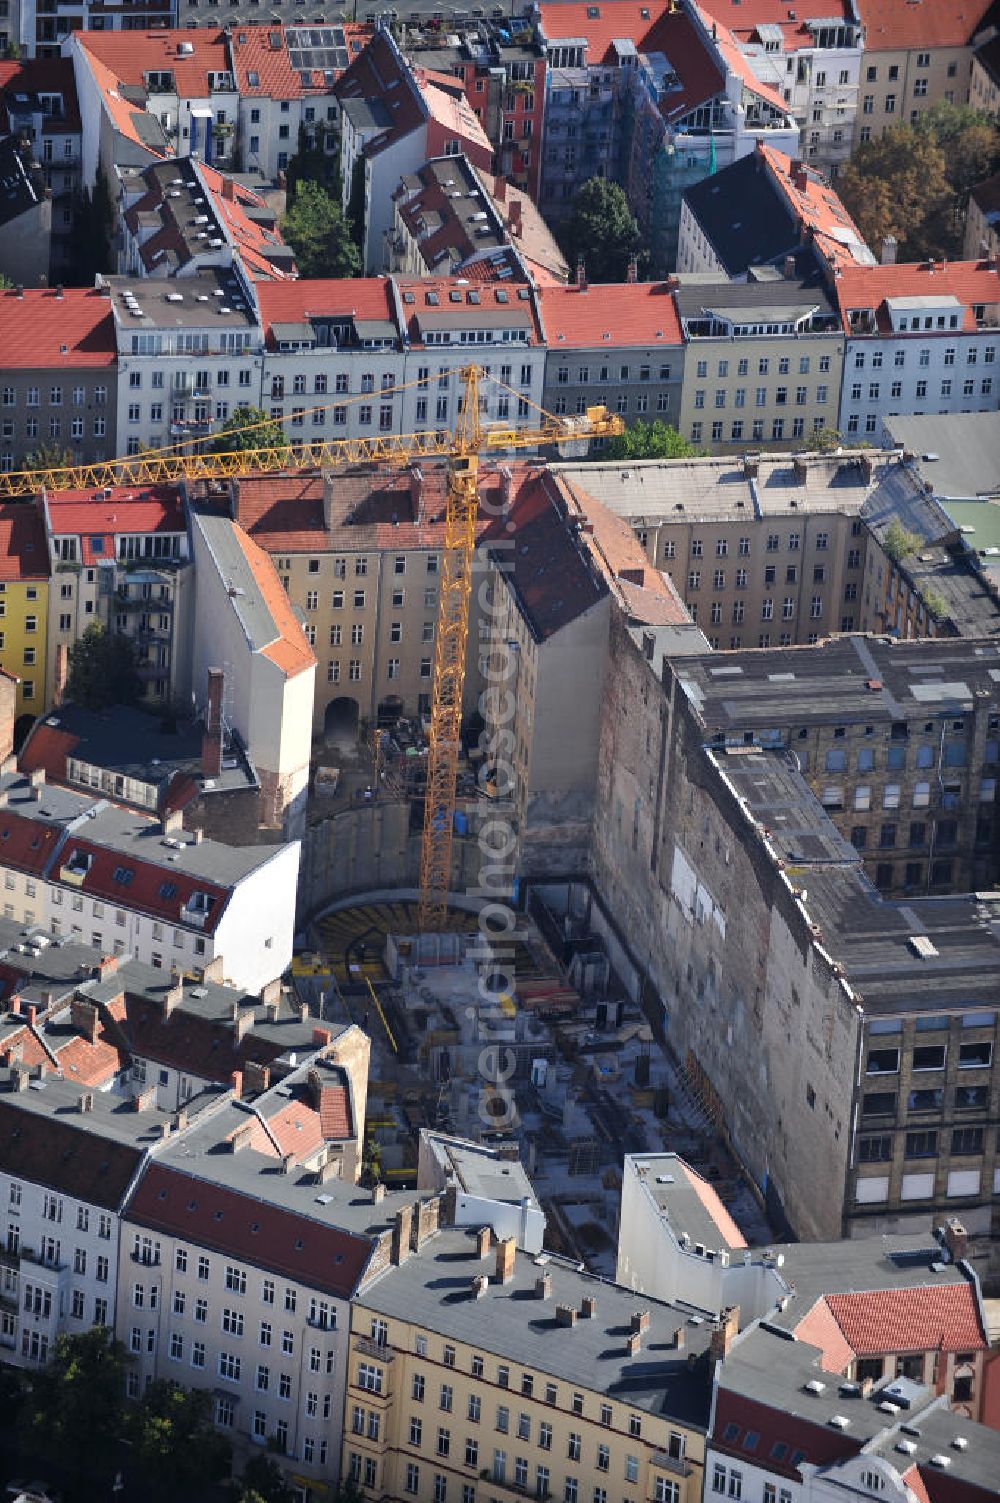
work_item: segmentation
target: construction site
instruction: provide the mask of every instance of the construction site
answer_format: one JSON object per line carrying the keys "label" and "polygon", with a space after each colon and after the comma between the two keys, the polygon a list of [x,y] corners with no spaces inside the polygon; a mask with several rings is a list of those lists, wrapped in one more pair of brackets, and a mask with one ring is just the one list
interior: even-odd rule
{"label": "construction site", "polygon": [[[420,933],[418,901],[388,900],[343,907],[319,921],[309,936],[313,948],[297,960],[294,981],[300,997],[335,1020],[353,1020],[369,1031],[372,1041],[365,1175],[393,1187],[416,1185],[419,1131],[426,1127],[516,1151],[539,1195],[547,1220],[546,1243],[610,1277],[614,1276],[622,1158],[630,1152],[677,1151],[712,1181],[750,1245],[771,1243],[775,1234],[724,1141],[710,1106],[671,1058],[612,967],[603,939],[557,906],[561,893],[532,892],[514,933],[504,940],[503,973],[514,984],[483,1001],[481,981],[491,985],[490,963],[475,910],[450,909],[444,930]],[[483,1050],[502,1059],[507,1094],[502,1103],[483,1072]]]}

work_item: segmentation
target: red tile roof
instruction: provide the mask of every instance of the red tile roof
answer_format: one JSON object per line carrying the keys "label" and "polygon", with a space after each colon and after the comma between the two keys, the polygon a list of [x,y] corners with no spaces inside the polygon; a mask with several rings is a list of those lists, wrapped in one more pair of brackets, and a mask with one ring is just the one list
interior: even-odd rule
{"label": "red tile roof", "polygon": [[862,1356],[890,1353],[920,1352],[935,1349],[950,1351],[985,1349],[988,1344],[981,1328],[975,1293],[971,1284],[963,1282],[944,1286],[917,1286],[911,1289],[880,1290],[826,1295],[826,1302],[855,1354]]}
{"label": "red tile roof", "polygon": [[391,112],[388,122],[379,134],[365,148],[367,154],[376,154],[386,146],[408,134],[423,122],[424,115],[415,81],[407,68],[400,65],[395,48],[382,33],[377,31],[368,45],[336,82],[334,93],[341,102],[352,98],[369,99],[376,98],[383,102],[391,98]]}
{"label": "red tile roof", "polygon": [[730,1249],[742,1249],[748,1247],[745,1239],[713,1186],[684,1161],[680,1159],[679,1163],[702,1205],[711,1217]]}
{"label": "red tile roof", "polygon": [[103,1087],[127,1064],[126,1056],[108,1032],[106,1025],[102,1022],[99,1026],[97,1040],[93,1043],[81,1035],[76,1035],[60,1048],[51,1036],[47,1040],[50,1048],[55,1049],[59,1066],[65,1077],[81,1085],[91,1087]]}
{"label": "red tile roof", "polygon": [[964,315],[961,327],[966,332],[976,332],[976,321],[972,309],[975,304],[1000,305],[1000,275],[991,261],[913,263],[865,268],[845,266],[834,285],[846,333],[852,333],[847,312],[852,309],[877,309],[879,332],[889,332],[890,326],[884,303],[886,298],[952,296],[962,304]]}
{"label": "red tile roof", "polygon": [[[59,869],[76,852],[91,858],[89,869],[82,883],[72,884],[89,897],[115,904],[121,902],[128,908],[174,924],[182,923],[181,910],[195,892],[206,894],[212,902],[202,930],[208,933],[215,932],[231,890],[176,868],[136,859],[132,853],[105,848],[71,832],[68,836],[58,859]],[[114,873],[119,870],[131,871],[133,875],[126,885],[115,880]],[[157,820],[148,820],[150,832],[158,828]],[[165,897],[161,890],[172,886],[175,890]],[[51,875],[58,878],[58,870]]]}
{"label": "red tile roof", "polygon": [[[81,126],[73,66],[70,58],[26,58],[18,60],[0,60],[0,96],[6,93],[49,94],[62,96],[63,115],[47,117],[43,122],[43,134],[79,133]],[[7,128],[6,111],[0,98],[0,126]]]}
{"label": "red tile roof", "polygon": [[[47,579],[49,575],[49,554],[43,519],[39,508],[32,502],[14,502],[0,506],[0,581],[26,581]],[[0,353],[0,366],[4,360],[4,354]],[[4,350],[0,337],[0,352]]]}
{"label": "red tile roof", "polygon": [[[123,534],[182,534],[187,529],[178,487],[163,485],[144,487],[115,487],[110,497],[100,493],[98,498],[93,491],[69,491],[49,493],[46,498],[50,528],[55,536],[72,535],[82,538],[82,563],[87,566],[116,556],[115,538]],[[95,549],[95,540],[99,540],[100,548]]]}
{"label": "red tile roof", "polygon": [[319,1115],[323,1140],[338,1140],[352,1136],[348,1088],[344,1085],[324,1084],[321,1089],[319,1107]]}
{"label": "red tile roof", "polygon": [[28,819],[4,808],[0,813],[0,863],[29,874],[41,875],[62,833],[61,828],[44,824],[38,820]]}
{"label": "red tile roof", "polygon": [[590,285],[584,292],[576,286],[539,288],[537,292],[542,322],[551,353],[561,349],[639,346],[648,349],[683,346],[683,334],[673,297],[667,283]]}
{"label": "red tile roof", "polygon": [[[738,9],[733,0],[702,0],[702,7],[710,17],[728,26],[740,42],[758,42],[757,29],[760,25],[779,26],[782,32],[784,49],[790,51],[813,46],[813,32],[806,24],[807,15],[811,16],[811,12],[801,8],[797,12],[784,0],[739,0]],[[850,0],[824,0],[823,14],[849,24],[854,21]]]}
{"label": "red tile roof", "polygon": [[349,316],[363,320],[395,320],[390,281],[383,277],[366,277],[354,279],[323,279],[256,283],[256,291],[266,335],[272,343],[271,327],[276,323],[292,323],[306,321],[312,316]]}
{"label": "red tile roof", "polygon": [[231,1021],[202,1015],[179,1005],[165,1019],[161,1002],[126,992],[123,1038],[132,1054],[216,1083],[227,1083],[234,1071],[242,1071],[249,1060],[266,1066],[283,1053],[286,1046],[251,1029],[238,1041]]}
{"label": "red tile roof", "polygon": [[162,1164],[151,1163],[142,1177],[128,1209],[129,1220],[254,1265],[309,1286],[345,1298],[353,1292],[369,1258],[372,1244],[369,1238],[352,1235],[275,1204],[205,1181]]}
{"label": "red tile roof", "polygon": [[252,572],[263,602],[270,613],[276,632],[276,639],[262,649],[263,653],[290,678],[315,667],[316,659],[269,555],[237,524],[233,530],[235,539],[242,550]]}
{"label": "red tile roof", "polygon": [[[764,99],[782,114],[788,114],[788,107],[777,89],[760,81],[754,73],[749,61],[741,49],[737,38],[728,26],[706,14],[702,15],[694,0],[687,0],[692,12],[700,15],[705,25],[710,27],[714,44],[731,73],[740,79],[746,89]],[[671,115],[677,114],[675,110],[670,110]]]}
{"label": "red tile roof", "polygon": [[[427,277],[410,280],[395,278],[404,313],[411,347],[423,347],[421,325],[432,329],[437,315],[453,315],[459,308],[470,309],[470,296],[478,297],[478,308],[489,310],[491,314],[509,313],[513,324],[522,322],[521,315],[526,317],[528,328],[528,345],[535,345],[544,342],[535,302],[528,288],[512,283],[501,284],[479,283],[470,291],[467,276],[447,278]],[[520,297],[521,291],[529,292],[527,297]],[[469,322],[474,323],[474,315],[470,313]],[[459,295],[453,302],[452,293]]]}
{"label": "red tile roof", "polygon": [[56,1117],[27,1112],[17,1105],[3,1101],[0,1105],[0,1169],[11,1177],[48,1186],[82,1201],[112,1209],[118,1208],[141,1161],[143,1150],[85,1130]]}
{"label": "red tile roof", "polygon": [[109,299],[93,289],[67,288],[60,297],[55,290],[25,290],[21,296],[11,289],[0,293],[0,365],[10,369],[36,369],[67,370],[110,367],[116,359],[114,323]]}
{"label": "red tile roof", "polygon": [[58,782],[65,778],[67,758],[79,741],[78,736],[48,724],[47,720],[37,720],[18,758],[19,771],[29,773],[40,768],[45,771],[46,779]]}
{"label": "red tile roof", "polygon": [[797,1339],[819,1348],[822,1354],[821,1366],[828,1371],[843,1374],[854,1359],[855,1353],[824,1299],[820,1299],[802,1319],[794,1330]]}
{"label": "red tile roof", "polygon": [[[298,98],[310,95],[332,93],[332,86],[326,79],[324,70],[312,70],[306,83],[301,72],[292,67],[288,49],[288,36],[298,28],[276,25],[234,25],[232,29],[232,52],[235,73],[241,97],[264,97],[278,100]],[[373,25],[360,23],[338,23],[343,30],[350,60],[361,52],[374,33]],[[271,45],[270,37],[275,33],[281,34],[282,44],[276,48]],[[249,73],[255,73],[257,82],[250,83]],[[334,70],[336,77],[340,77],[343,70]]]}
{"label": "red tile roof", "polygon": [[961,47],[969,44],[993,0],[857,0],[857,12],[863,26],[865,51],[899,50],[920,48]]}
{"label": "red tile roof", "polygon": [[[74,33],[75,42],[123,83],[143,87],[148,72],[169,72],[173,74],[176,92],[184,99],[206,99],[210,96],[209,73],[230,73],[226,33],[220,29],[178,27],[153,31],[128,30],[78,31]],[[180,55],[178,49],[183,45],[192,48],[188,54]]]}
{"label": "red tile roof", "polygon": [[814,241],[830,267],[839,268],[853,265],[859,260],[866,265],[874,260],[857,227],[837,194],[821,175],[805,163],[795,160],[758,139],[757,149],[766,164],[772,182],[785,200],[792,216],[812,232]]}
{"label": "red tile roof", "polygon": [[[723,1380],[718,1390],[712,1444],[714,1449],[787,1478],[799,1478],[800,1472],[789,1464],[791,1457],[801,1452],[803,1461],[822,1467],[858,1453],[861,1448],[861,1440],[823,1424],[817,1424],[744,1396],[726,1387]],[[747,1432],[754,1432],[759,1437],[752,1452],[742,1448],[740,1443]],[[739,1425],[739,1433],[729,1443],[721,1438],[729,1425]],[[773,1453],[776,1446],[785,1448],[778,1459]]]}

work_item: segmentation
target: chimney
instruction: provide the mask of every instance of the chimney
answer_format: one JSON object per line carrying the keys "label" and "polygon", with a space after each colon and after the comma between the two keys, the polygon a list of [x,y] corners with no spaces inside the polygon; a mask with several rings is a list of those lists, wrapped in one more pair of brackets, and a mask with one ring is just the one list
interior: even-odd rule
{"label": "chimney", "polygon": [[686,1338],[685,1328],[679,1325],[674,1332],[674,1348],[679,1351],[684,1349]]}
{"label": "chimney", "polygon": [[17,300],[23,300],[24,290],[23,284],[18,283],[15,289]]}
{"label": "chimney", "polygon": [[9,800],[8,794],[8,790],[5,788],[0,790],[0,808],[7,808]]}
{"label": "chimney", "polygon": [[805,484],[808,478],[808,463],[802,455],[796,454],[793,460],[793,470],[796,482],[800,484]]}
{"label": "chimney", "polygon": [[410,1252],[410,1241],[413,1210],[412,1205],[407,1205],[397,1211],[392,1230],[391,1241],[391,1263],[397,1267],[408,1259]]}
{"label": "chimney", "polygon": [[253,1060],[247,1060],[244,1065],[244,1087],[248,1095],[255,1095],[267,1090],[270,1084],[270,1067]]}
{"label": "chimney", "polygon": [[866,484],[871,484],[874,478],[875,466],[874,460],[870,454],[865,453],[861,455],[859,462],[863,478]]}
{"label": "chimney", "polygon": [[224,671],[219,668],[209,668],[207,678],[207,696],[204,719],[204,729],[202,747],[202,773],[207,778],[219,777],[222,769],[222,711],[224,687]]}
{"label": "chimney", "polygon": [[502,203],[506,201],[507,187],[506,179],[502,176],[499,176],[494,179],[494,191],[493,195],[496,202]]}
{"label": "chimney", "polygon": [[650,1321],[650,1314],[648,1310],[633,1312],[630,1322],[630,1329],[632,1333],[644,1333],[649,1329]]}
{"label": "chimney", "polygon": [[12,1067],[14,1089],[16,1093],[22,1093],[28,1090],[30,1079],[30,1072],[22,1063],[15,1063]]}
{"label": "chimney", "polygon": [[26,1017],[29,1028],[34,1026],[36,1021],[38,1009],[35,1005],[29,1005],[27,1008]]}
{"label": "chimney", "polygon": [[516,1254],[516,1240],[512,1237],[508,1237],[501,1240],[498,1244],[496,1252],[495,1277],[497,1282],[503,1285],[509,1284],[513,1280]]}
{"label": "chimney", "polygon": [[190,832],[192,843],[196,845],[201,844],[204,838],[204,831],[202,827],[197,826]]}
{"label": "chimney", "polygon": [[896,238],[890,234],[884,237],[882,241],[880,257],[881,264],[885,266],[897,264],[898,243]]}
{"label": "chimney", "polygon": [[246,1036],[252,1029],[255,1017],[254,1009],[250,1007],[240,1011],[239,1015],[234,1019],[234,1034],[236,1044],[241,1043]]}
{"label": "chimney", "polygon": [[161,832],[163,836],[177,835],[183,828],[183,815],[181,810],[169,810],[164,813],[161,823]]}
{"label": "chimney", "polygon": [[259,1000],[264,1004],[276,1003],[280,1001],[281,991],[281,980],[278,978],[267,983],[261,990],[259,994]]}
{"label": "chimney", "polygon": [[582,1319],[595,1319],[597,1306],[596,1297],[588,1295],[583,1297],[581,1304],[581,1309],[580,1314]]}
{"label": "chimney", "polygon": [[486,1294],[489,1286],[489,1281],[487,1277],[483,1275],[478,1275],[473,1277],[471,1285],[473,1295],[476,1300],[483,1298]]}
{"label": "chimney", "polygon": [[230,1076],[229,1083],[237,1099],[241,1099],[243,1094],[243,1076],[242,1072],[237,1070],[232,1072]]}
{"label": "chimney", "polygon": [[223,179],[222,188],[222,194],[224,199],[231,202],[235,201],[235,185],[231,178],[227,177]]}
{"label": "chimney", "polygon": [[409,482],[411,511],[414,522],[421,522],[423,492],[423,482],[424,478],[422,469],[417,465],[411,465],[409,472]]}
{"label": "chimney", "polygon": [[783,267],[783,275],[786,280],[793,280],[796,276],[796,263],[794,255],[788,255],[784,258]]}
{"label": "chimney", "polygon": [[481,1260],[488,1256],[491,1249],[492,1241],[492,1227],[488,1225],[478,1229],[477,1234],[477,1256]]}
{"label": "chimney", "polygon": [[581,257],[577,262],[576,271],[576,286],[580,292],[586,292],[588,287],[584,262]]}
{"label": "chimney", "polygon": [[723,1310],[719,1319],[715,1324],[710,1337],[709,1357],[713,1366],[726,1358],[739,1329],[739,1306],[731,1306]]}
{"label": "chimney", "polygon": [[78,997],[72,1000],[70,1009],[72,1026],[91,1044],[96,1044],[99,1025],[99,1015],[98,1010],[92,1003]]}
{"label": "chimney", "polygon": [[633,1332],[628,1335],[627,1340],[627,1353],[630,1358],[638,1355],[641,1349],[641,1334],[637,1332]]}
{"label": "chimney", "polygon": [[381,1204],[384,1200],[386,1192],[386,1188],[383,1182],[377,1180],[372,1187],[371,1195],[373,1204]]}
{"label": "chimney", "polygon": [[57,282],[55,289],[55,296],[57,300],[63,300],[64,291],[63,284]]}
{"label": "chimney", "polygon": [[808,182],[808,178],[807,169],[805,163],[800,160],[793,160],[791,164],[791,180],[794,187],[801,192],[805,192]]}
{"label": "chimney", "polygon": [[183,979],[176,979],[163,995],[163,1012],[164,1018],[169,1018],[173,1012],[183,1002]]}
{"label": "chimney", "polygon": [[95,979],[104,980],[117,972],[119,963],[119,957],[114,954],[110,954],[101,957],[95,969]]}
{"label": "chimney", "polygon": [[564,1304],[556,1305],[556,1321],[559,1326],[571,1328],[575,1326],[577,1318],[577,1312],[574,1306]]}
{"label": "chimney", "polygon": [[46,777],[44,768],[40,767],[32,770],[29,774],[29,785],[36,799],[40,801],[41,795],[40,791],[45,785]]}
{"label": "chimney", "polygon": [[522,214],[522,199],[511,199],[509,206],[508,227],[512,236],[519,239],[523,233]]}
{"label": "chimney", "polygon": [[964,1225],[956,1218],[951,1218],[945,1223],[944,1232],[945,1244],[951,1256],[952,1261],[956,1263],[966,1258],[968,1246],[968,1232]]}
{"label": "chimney", "polygon": [[175,1131],[181,1131],[187,1128],[188,1124],[188,1112],[186,1107],[182,1107],[176,1113],[173,1119],[173,1126]]}
{"label": "chimney", "polygon": [[313,1029],[313,1043],[316,1047],[321,1049],[327,1047],[332,1041],[332,1034],[329,1028],[315,1026]]}
{"label": "chimney", "polygon": [[68,648],[65,643],[61,643],[56,646],[53,691],[53,702],[55,706],[61,705],[68,676]]}
{"label": "chimney", "polygon": [[633,255],[627,263],[626,278],[626,284],[636,284],[638,281],[638,271],[637,258]]}
{"label": "chimney", "polygon": [[80,1113],[83,1114],[91,1113],[94,1108],[94,1092],[83,1092],[79,1098],[78,1107]]}
{"label": "chimney", "polygon": [[759,455],[755,454],[745,454],[743,457],[743,474],[745,479],[756,479],[759,474]]}
{"label": "chimney", "polygon": [[228,1140],[230,1153],[236,1154],[251,1146],[257,1119],[250,1119],[235,1129],[230,1135]]}
{"label": "chimney", "polygon": [[10,1000],[10,1012],[15,1015],[20,1015],[22,1010],[22,1000],[20,995],[14,995]]}
{"label": "chimney", "polygon": [[536,1278],[535,1285],[535,1298],[544,1301],[551,1297],[552,1289],[552,1281],[551,1274],[547,1272],[540,1277]]}

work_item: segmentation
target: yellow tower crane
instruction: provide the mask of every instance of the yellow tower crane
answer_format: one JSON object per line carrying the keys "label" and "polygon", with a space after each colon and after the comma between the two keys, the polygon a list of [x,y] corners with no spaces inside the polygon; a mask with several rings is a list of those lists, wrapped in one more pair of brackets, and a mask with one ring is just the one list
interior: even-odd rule
{"label": "yellow tower crane", "polygon": [[[620,435],[624,422],[598,405],[575,417],[558,417],[538,408],[539,420],[532,428],[482,424],[479,387],[485,372],[471,364],[460,372],[464,390],[457,429],[378,437],[268,444],[220,453],[185,453],[183,445],[92,464],[0,473],[0,499],[26,497],[43,489],[51,492],[237,478],[259,473],[319,470],[349,463],[385,463],[403,466],[420,459],[437,458],[448,460],[448,490],[436,636],[421,862],[419,925],[422,932],[442,928],[447,914],[472,575],[478,507],[479,456]],[[523,398],[492,377],[513,398]]]}

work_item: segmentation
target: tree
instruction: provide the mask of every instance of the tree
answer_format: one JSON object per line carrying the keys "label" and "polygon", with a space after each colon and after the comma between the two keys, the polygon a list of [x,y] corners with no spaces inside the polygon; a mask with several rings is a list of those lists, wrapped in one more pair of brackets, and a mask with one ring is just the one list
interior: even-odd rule
{"label": "tree", "polygon": [[684,438],[676,429],[658,419],[649,425],[641,420],[626,429],[622,435],[610,439],[601,451],[595,454],[594,458],[614,460],[653,459],[693,457],[701,452]]}
{"label": "tree", "polygon": [[562,239],[563,248],[572,267],[583,260],[590,281],[597,283],[624,281],[629,260],[637,252],[640,241],[639,227],[629,208],[626,196],[621,187],[603,178],[593,178],[582,185],[575,196]]}
{"label": "tree", "polygon": [[134,652],[130,640],[121,634],[107,631],[101,623],[94,621],[69,649],[69,670],[65,693],[66,699],[96,712],[113,706],[134,704],[140,696],[142,686],[136,671]]}
{"label": "tree", "polygon": [[293,199],[298,185],[301,181],[312,181],[320,184],[336,202],[340,203],[342,190],[340,170],[339,135],[334,127],[321,124],[313,125],[310,135],[303,124],[299,126],[297,150],[288,163],[285,176],[286,190],[289,201]]}
{"label": "tree", "polygon": [[837,189],[873,251],[877,254],[886,235],[893,234],[899,243],[899,260],[935,259],[961,253],[965,212],[970,188],[991,173],[1000,160],[1000,128],[988,117],[968,108],[941,103],[919,117],[914,124],[900,125],[886,132],[879,140],[863,143],[838,178]]}
{"label": "tree", "polygon": [[360,273],[360,256],[340,206],[320,183],[304,177],[297,183],[294,195],[281,222],[282,235],[294,251],[299,275],[304,278],[335,277],[353,277]]}
{"label": "tree", "polygon": [[897,518],[893,518],[886,528],[880,540],[883,551],[893,563],[898,563],[907,556],[915,552],[922,542],[919,535],[904,528]]}
{"label": "tree", "polygon": [[73,247],[73,259],[67,278],[71,285],[93,286],[97,274],[112,271],[112,239],[115,217],[114,206],[107,178],[102,169],[98,165],[93,191],[83,188],[75,201],[72,243]]}
{"label": "tree", "polygon": [[293,1493],[281,1469],[268,1456],[258,1455],[248,1461],[234,1492],[234,1503],[293,1503]]}
{"label": "tree", "polygon": [[43,442],[25,456],[22,468],[27,471],[45,472],[70,467],[73,463],[73,454],[69,448],[57,442]]}
{"label": "tree", "polygon": [[839,430],[825,426],[810,433],[801,447],[808,452],[831,453],[842,446],[842,436]]}
{"label": "tree", "polygon": [[212,444],[212,452],[218,453],[241,452],[252,449],[267,448],[286,453],[291,446],[279,421],[272,419],[262,408],[241,404],[223,424]]}
{"label": "tree", "polygon": [[44,1455],[90,1484],[85,1495],[95,1497],[94,1484],[98,1484],[104,1497],[117,1470],[119,1442],[124,1428],[125,1349],[106,1327],[96,1327],[77,1335],[58,1335],[48,1366],[31,1376],[19,1423],[25,1448],[36,1455]]}
{"label": "tree", "polygon": [[214,1429],[212,1396],[204,1389],[184,1390],[161,1378],[150,1385],[141,1401],[129,1417],[128,1429],[136,1460],[143,1472],[145,1485],[155,1497],[171,1501],[189,1497],[209,1485],[220,1482],[228,1475],[231,1464],[231,1445]]}

